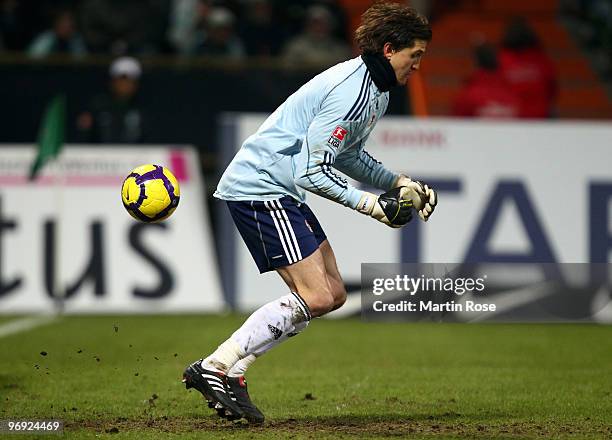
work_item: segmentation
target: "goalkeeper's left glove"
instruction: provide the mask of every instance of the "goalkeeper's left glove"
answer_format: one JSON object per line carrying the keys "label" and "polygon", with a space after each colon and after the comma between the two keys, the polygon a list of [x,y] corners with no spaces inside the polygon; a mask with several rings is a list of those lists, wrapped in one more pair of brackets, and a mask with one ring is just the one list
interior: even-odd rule
{"label": "goalkeeper's left glove", "polygon": [[405,194],[408,188],[394,188],[379,196],[368,192],[363,193],[356,209],[362,213],[368,215],[389,226],[394,228],[398,228],[408,223],[412,218],[412,202],[406,199]]}
{"label": "goalkeeper's left glove", "polygon": [[401,187],[405,187],[409,190],[404,193],[408,199],[412,201],[413,205],[419,216],[423,221],[427,221],[433,212],[437,204],[437,194],[433,188],[431,188],[419,181],[415,181],[404,175],[400,175],[394,183],[394,188]]}

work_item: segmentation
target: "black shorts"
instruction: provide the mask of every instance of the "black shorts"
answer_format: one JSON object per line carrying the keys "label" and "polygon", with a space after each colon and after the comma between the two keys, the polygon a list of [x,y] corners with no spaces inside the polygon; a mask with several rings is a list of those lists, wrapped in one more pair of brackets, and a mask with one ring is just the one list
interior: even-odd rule
{"label": "black shorts", "polygon": [[325,234],[317,218],[307,205],[288,196],[279,199],[267,201],[226,201],[233,219],[242,237],[257,265],[261,273],[293,264],[311,255],[326,238]]}

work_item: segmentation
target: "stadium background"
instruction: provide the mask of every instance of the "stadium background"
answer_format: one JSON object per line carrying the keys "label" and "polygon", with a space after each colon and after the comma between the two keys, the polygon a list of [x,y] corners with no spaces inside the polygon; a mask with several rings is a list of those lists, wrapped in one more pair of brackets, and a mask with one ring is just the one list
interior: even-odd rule
{"label": "stadium background", "polygon": [[[420,70],[408,87],[392,91],[388,115],[377,127],[367,150],[393,168],[437,184],[442,200],[433,220],[425,226],[413,223],[398,235],[327,201],[308,199],[329,234],[350,294],[348,305],[331,320],[319,320],[304,335],[261,359],[249,374],[251,392],[268,416],[267,426],[247,430],[215,420],[194,395],[179,387],[182,368],[223,340],[251,309],[283,292],[274,275],[259,277],[229,221],[224,205],[210,196],[224,167],[245,137],[296,88],[327,66],[355,53],[349,39],[369,1],[195,1],[50,1],[0,0],[0,49],[0,343],[0,419],[61,419],[73,438],[117,435],[144,439],[179,433],[184,438],[233,437],[358,437],[605,438],[611,436],[611,296],[607,285],[551,293],[555,308],[546,308],[534,292],[519,297],[502,313],[485,319],[528,323],[453,324],[433,321],[481,321],[483,317],[432,314],[410,318],[410,323],[376,323],[359,320],[361,263],[431,263],[577,264],[580,272],[607,266],[612,238],[610,217],[612,113],[611,86],[612,7],[608,1],[502,1],[488,0],[416,1],[412,4],[431,18],[434,37]],[[517,109],[517,93],[489,92],[494,105],[477,117],[458,116],[465,80],[476,71],[475,54],[486,42],[500,53],[505,32],[518,16],[526,20],[553,66],[552,94],[544,115],[528,116]],[[138,225],[122,210],[119,183],[133,166],[160,162],[177,172],[183,191],[178,211],[168,222],[155,226]],[[28,179],[45,110],[57,95],[65,98],[65,145],[33,181]],[[109,86],[117,78],[138,83],[134,97],[113,102]],[[68,36],[59,43],[49,28]],[[111,119],[114,130],[100,130]],[[115,64],[126,55],[135,60]]]}

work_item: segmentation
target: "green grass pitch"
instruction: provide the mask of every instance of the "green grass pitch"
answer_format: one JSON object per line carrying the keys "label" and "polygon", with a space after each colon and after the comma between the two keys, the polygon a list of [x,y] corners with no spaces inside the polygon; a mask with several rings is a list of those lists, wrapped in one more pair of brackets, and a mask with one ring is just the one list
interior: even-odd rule
{"label": "green grass pitch", "polygon": [[612,326],[572,324],[561,325],[493,324],[399,324],[367,323],[356,320],[315,320],[303,334],[288,341],[257,361],[247,375],[251,397],[268,417],[262,428],[223,421],[212,414],[197,391],[186,391],[180,380],[185,365],[211,351],[241,323],[243,316],[189,316],[143,316],[63,317],[57,322],[25,332],[0,338],[0,419],[62,419],[66,426],[63,438],[189,439],[364,438],[612,438]]}

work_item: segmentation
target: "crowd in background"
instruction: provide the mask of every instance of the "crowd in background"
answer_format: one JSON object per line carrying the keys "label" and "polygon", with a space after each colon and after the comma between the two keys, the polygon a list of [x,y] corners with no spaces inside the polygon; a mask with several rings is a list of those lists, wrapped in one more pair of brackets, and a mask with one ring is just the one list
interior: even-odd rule
{"label": "crowd in background", "polygon": [[90,54],[143,56],[161,54],[174,54],[184,56],[209,56],[236,58],[248,56],[281,56],[289,62],[299,59],[303,62],[324,63],[332,64],[351,55],[351,48],[347,34],[347,19],[344,9],[333,0],[229,0],[225,1],[209,0],[64,0],[58,1],[0,0],[0,50],[10,52],[25,52],[35,59],[59,53],[79,57]]}
{"label": "crowd in background", "polygon": [[[81,142],[107,142],[134,143],[145,142],[146,111],[139,102],[140,77],[143,71],[138,60],[154,54],[193,58],[202,56],[233,60],[249,57],[277,57],[290,66],[310,64],[318,66],[329,65],[351,58],[353,52],[347,12],[338,0],[0,0],[0,53],[24,53],[33,59],[44,59],[57,54],[78,58],[93,55],[110,56],[116,60],[110,67],[109,85],[100,89],[74,123]],[[558,86],[553,64],[540,44],[538,36],[523,18],[510,21],[497,48],[490,42],[474,48],[474,69],[455,96],[451,111],[454,116],[500,118],[554,118]],[[612,51],[612,3],[606,0],[561,0],[561,11],[585,24],[582,35],[589,46],[600,48],[609,57]],[[413,5],[434,18],[444,12],[442,8],[458,2],[413,1]],[[607,67],[612,77],[611,62]]]}
{"label": "crowd in background", "polygon": [[488,43],[477,45],[474,50],[474,58],[475,70],[466,80],[454,101],[452,111],[453,116],[495,118],[549,118],[555,116],[555,103],[558,92],[557,77],[553,63],[541,45],[537,35],[523,18],[515,18],[506,27],[499,49]]}

